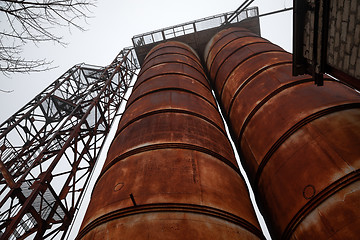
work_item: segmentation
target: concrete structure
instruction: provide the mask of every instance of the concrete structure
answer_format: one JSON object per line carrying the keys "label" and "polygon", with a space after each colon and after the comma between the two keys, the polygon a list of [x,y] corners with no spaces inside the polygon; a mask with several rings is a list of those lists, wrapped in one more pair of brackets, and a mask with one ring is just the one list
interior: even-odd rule
{"label": "concrete structure", "polygon": [[327,60],[328,64],[334,68],[337,68],[355,78],[360,79],[360,2],[355,0],[349,1],[330,1],[329,29],[328,32]]}
{"label": "concrete structure", "polygon": [[294,12],[294,74],[297,75],[307,73],[313,75],[317,83],[321,85],[321,77],[323,73],[328,73],[345,82],[355,88],[360,89],[360,2],[357,0],[323,0],[319,1],[311,0],[305,1],[295,1]]}

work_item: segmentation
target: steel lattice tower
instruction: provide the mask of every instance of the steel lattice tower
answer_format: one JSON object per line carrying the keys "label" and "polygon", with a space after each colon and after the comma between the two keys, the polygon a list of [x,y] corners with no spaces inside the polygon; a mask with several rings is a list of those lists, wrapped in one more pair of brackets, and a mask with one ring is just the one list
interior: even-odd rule
{"label": "steel lattice tower", "polygon": [[97,67],[83,64],[75,65],[0,126],[0,221],[1,239],[23,239],[32,234],[37,239],[64,238],[77,210],[78,210],[93,169],[102,146],[136,71],[139,67],[134,48],[126,48],[120,52],[112,63],[106,67]]}

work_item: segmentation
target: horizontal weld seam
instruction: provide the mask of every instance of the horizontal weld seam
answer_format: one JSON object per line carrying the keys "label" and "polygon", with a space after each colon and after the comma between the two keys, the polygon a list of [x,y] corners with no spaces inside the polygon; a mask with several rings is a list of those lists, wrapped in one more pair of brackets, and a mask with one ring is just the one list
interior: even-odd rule
{"label": "horizontal weld seam", "polygon": [[144,60],[143,66],[145,64],[147,64],[145,63],[149,61],[148,58],[150,56],[154,53],[162,49],[169,48],[177,48],[182,49],[190,53],[190,54],[195,56],[197,61],[198,60],[199,60],[197,56],[193,53],[195,52],[193,52],[188,49],[187,48],[175,45],[167,45],[163,46],[150,53],[151,54],[147,56]]}
{"label": "horizontal weld seam", "polygon": [[156,55],[151,58],[145,63],[143,63],[142,68],[143,69],[145,70],[146,69],[145,66],[152,60],[158,57],[160,57],[166,55],[178,55],[183,56],[194,61],[200,68],[204,68],[203,67],[200,63],[198,59],[195,59],[192,57],[183,53],[173,52],[164,52],[166,53],[162,53],[158,55]]}
{"label": "horizontal weld seam", "polygon": [[94,185],[95,186],[96,186],[98,182],[107,171],[113,166],[120,161],[130,156],[149,151],[164,149],[185,149],[192,150],[200,152],[207,154],[216,158],[227,165],[231,168],[241,177],[243,181],[245,181],[239,169],[231,162],[227,159],[221,155],[217,153],[206,148],[191,144],[181,143],[165,143],[161,144],[154,144],[147,146],[141,147],[134,149],[128,151],[118,156],[111,161],[101,172],[99,176]]}
{"label": "horizontal weld seam", "polygon": [[[212,43],[212,44],[208,52],[208,54],[205,60],[206,64],[208,61],[208,59],[210,54],[213,50],[213,49],[219,42],[220,41],[224,38],[234,33],[244,32],[247,33],[252,33],[246,30],[237,30],[235,31],[229,32],[219,38],[216,42]],[[253,35],[248,35],[248,36],[252,36],[257,37]],[[237,38],[241,38],[242,37],[236,36]]]}
{"label": "horizontal weld seam", "polygon": [[126,128],[133,123],[137,121],[146,117],[158,114],[167,113],[181,113],[197,117],[202,119],[206,121],[211,124],[217,128],[226,136],[227,136],[226,132],[217,124],[208,118],[204,116],[190,111],[175,109],[163,109],[159,110],[153,111],[143,114],[142,114],[134,118],[127,123],[115,134],[114,139]]}
{"label": "horizontal weld seam", "polygon": [[258,186],[261,174],[262,174],[263,170],[267,164],[271,157],[275,152],[291,135],[302,127],[315,120],[319,118],[335,112],[341,111],[354,108],[360,108],[360,103],[354,102],[355,103],[350,103],[342,104],[326,108],[311,114],[298,122],[285,132],[272,146],[261,161],[255,176],[255,184],[254,184],[256,192],[258,191]]}
{"label": "horizontal weld seam", "polygon": [[196,214],[201,214],[217,218],[233,223],[242,227],[257,236],[261,239],[265,239],[263,235],[259,229],[246,220],[238,216],[226,211],[212,207],[202,205],[190,204],[163,203],[155,204],[147,204],[134,207],[129,207],[113,211],[99,217],[90,222],[79,234],[76,239],[79,239],[85,236],[90,231],[98,226],[110,221],[117,219],[134,215],[139,214],[153,213],[170,212],[184,212]]}
{"label": "horizontal weld seam", "polygon": [[355,170],[332,183],[308,201],[297,213],[291,220],[285,229],[281,237],[282,240],[290,239],[291,236],[295,230],[298,225],[302,222],[304,218],[323,202],[336,193],[342,189],[356,181],[360,180],[360,170]]}
{"label": "horizontal weld seam", "polygon": [[[227,110],[227,115],[230,116],[230,113],[235,100],[240,93],[247,84],[256,77],[263,73],[267,70],[271,68],[279,66],[288,64],[292,64],[292,61],[286,61],[282,62],[279,62],[272,64],[269,65],[260,69],[248,77],[240,86],[235,92],[235,93],[230,102],[228,112]],[[228,77],[222,87],[220,95],[220,99],[222,98],[223,90],[228,80]]]}
{"label": "horizontal weld seam", "polygon": [[[255,36],[251,35],[247,35],[245,36],[239,37],[231,40],[225,44],[217,51],[215,55],[212,59],[212,61],[209,68],[209,71],[210,73],[213,66],[213,62],[214,64],[215,60],[224,49],[225,48],[229,45],[235,41],[242,40],[243,40],[243,38],[249,37],[258,38]],[[245,44],[247,45],[242,45],[238,48],[234,51],[236,51],[242,48],[255,43],[265,43],[269,42],[261,38],[258,39],[263,41],[258,41]],[[228,56],[230,56],[234,53],[232,53]]]}
{"label": "horizontal weld seam", "polygon": [[[203,82],[198,79],[193,77],[193,76],[187,74],[181,73],[176,73],[172,72],[174,73],[162,73],[152,76],[148,78],[147,78],[141,82],[135,87],[133,89],[134,92],[139,86],[148,81],[160,76],[173,75],[177,76],[178,75],[187,77],[192,79],[206,87],[207,89],[211,90],[209,86],[204,84]],[[205,80],[207,80],[206,78]]]}
{"label": "horizontal weld seam", "polygon": [[[167,62],[157,63],[155,64],[150,66],[150,67],[145,70],[138,75],[138,80],[142,75],[142,74],[148,70],[150,70],[150,69],[159,65],[172,63],[181,64],[188,66],[194,69],[198,72],[207,80],[207,77],[202,67],[199,69],[190,64],[183,62],[169,61],[165,61]],[[168,71],[170,70],[169,68]]]}
{"label": "horizontal weld seam", "polygon": [[[171,90],[180,92],[184,92],[192,94],[206,101],[207,102],[216,109],[217,112],[218,110],[216,105],[215,105],[209,100],[203,96],[197,93],[186,89],[180,88],[160,88],[162,89],[158,89],[147,92],[146,93],[141,95],[136,98],[126,106],[126,110],[125,111],[134,103],[139,100],[145,96],[155,93],[163,91],[167,91]],[[211,92],[210,95],[212,96]],[[125,115],[125,112],[124,113]]]}
{"label": "horizontal weld seam", "polygon": [[[244,130],[245,132],[246,127],[252,118],[260,108],[268,102],[271,98],[275,96],[279,93],[285,90],[290,88],[304,83],[310,82],[314,81],[312,77],[308,77],[310,78],[298,80],[284,85],[278,88],[269,94],[258,104],[256,106],[250,113],[246,118],[242,127],[241,128],[240,133],[239,131],[238,139],[241,140]],[[336,80],[329,79],[325,79],[328,81],[334,81]]]}
{"label": "horizontal weld seam", "polygon": [[[248,56],[240,61],[229,71],[228,72],[225,78],[226,82],[228,78],[236,68],[246,61],[254,57],[263,53],[275,52],[282,53],[288,53],[283,50],[265,50],[267,51],[256,52],[251,55]],[[217,76],[220,70],[223,65],[228,59],[231,55],[235,54],[237,51],[241,49],[242,48],[238,48],[228,56],[228,58],[223,61],[220,65],[217,70],[214,78],[217,79]],[[254,42],[256,43],[252,43],[245,46],[243,47],[251,46],[249,45],[261,43],[263,42]],[[274,46],[276,45],[272,44],[270,44]],[[215,79],[214,82],[215,84]]]}
{"label": "horizontal weld seam", "polygon": [[[140,99],[145,96],[154,93],[162,91],[167,91],[171,90],[183,92],[186,92],[197,96],[204,100],[210,104],[216,109],[217,109],[217,106],[213,104],[210,100],[199,94],[190,90],[182,88],[172,87],[166,87],[168,88],[163,88],[154,90],[147,92],[146,93],[139,96],[132,101],[128,106],[127,104],[127,108],[131,106],[132,104]],[[210,92],[211,96],[213,95]]]}
{"label": "horizontal weld seam", "polygon": [[[154,59],[158,57],[160,57],[166,55],[178,55],[183,56],[187,58],[192,60],[194,62],[200,67],[198,68],[203,68],[203,67],[200,63],[189,56],[185,54],[181,53],[167,52],[169,53],[163,53],[155,56],[150,59],[149,60],[149,61]],[[142,70],[144,71],[149,67],[144,67],[149,63],[145,63],[144,65],[143,63]],[[152,65],[148,66],[151,67],[151,66]],[[178,62],[181,63],[183,62]]]}

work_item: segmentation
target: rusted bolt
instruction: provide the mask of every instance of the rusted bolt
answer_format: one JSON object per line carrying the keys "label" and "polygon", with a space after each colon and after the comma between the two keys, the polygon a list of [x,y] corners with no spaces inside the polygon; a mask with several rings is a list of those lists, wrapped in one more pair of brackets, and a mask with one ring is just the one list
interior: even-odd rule
{"label": "rusted bolt", "polygon": [[114,188],[114,191],[118,191],[121,190],[124,185],[124,183],[117,183]]}
{"label": "rusted bolt", "polygon": [[303,193],[303,197],[306,199],[311,199],[315,194],[316,193],[315,188],[313,185],[308,185],[304,188]]}

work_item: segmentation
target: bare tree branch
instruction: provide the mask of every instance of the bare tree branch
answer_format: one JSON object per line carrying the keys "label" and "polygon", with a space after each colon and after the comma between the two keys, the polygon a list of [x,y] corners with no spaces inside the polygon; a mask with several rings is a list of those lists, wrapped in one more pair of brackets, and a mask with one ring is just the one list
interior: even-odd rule
{"label": "bare tree branch", "polygon": [[2,18],[0,30],[0,71],[5,75],[17,72],[33,72],[42,71],[50,69],[51,61],[47,61],[43,59],[28,60],[21,57],[24,46],[29,43],[37,44],[49,41],[57,43],[62,45],[66,45],[62,36],[56,33],[56,28],[59,27],[75,28],[84,31],[82,25],[89,17],[90,9],[95,6],[95,0],[4,0],[0,0],[0,20]]}
{"label": "bare tree branch", "polygon": [[8,90],[10,91],[0,89],[0,92],[6,93],[10,93],[14,91],[15,90]]}

